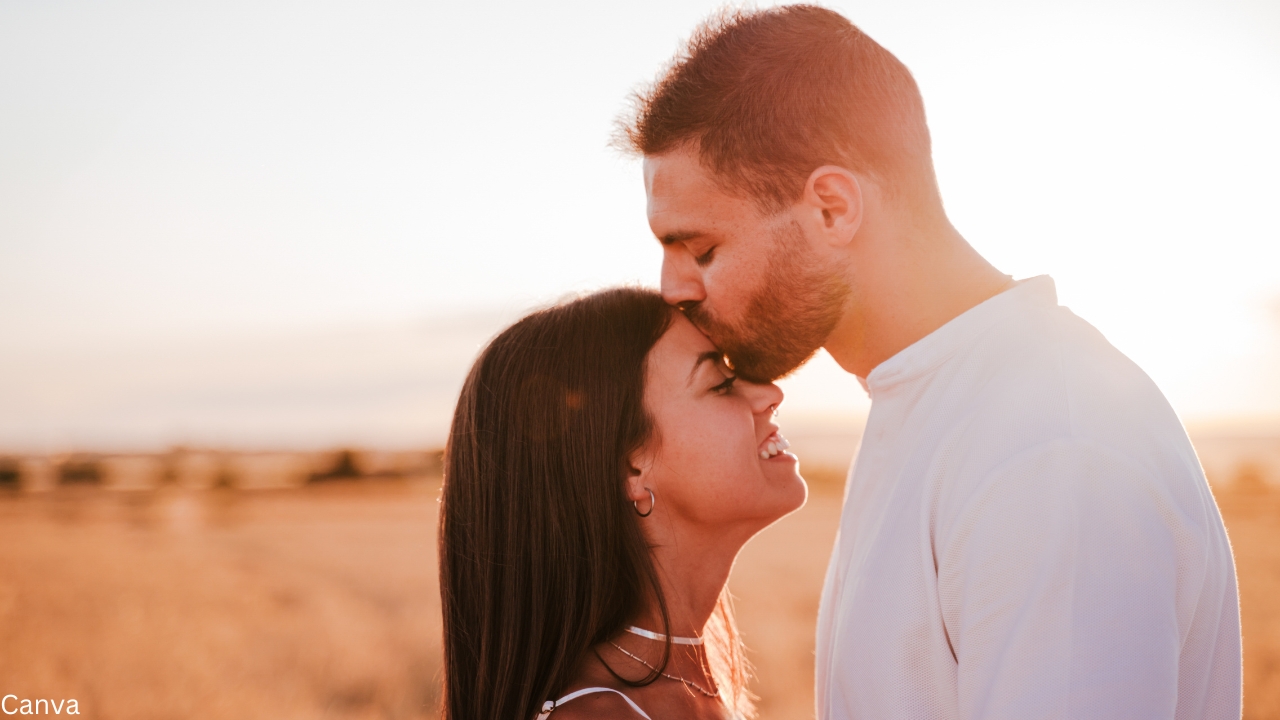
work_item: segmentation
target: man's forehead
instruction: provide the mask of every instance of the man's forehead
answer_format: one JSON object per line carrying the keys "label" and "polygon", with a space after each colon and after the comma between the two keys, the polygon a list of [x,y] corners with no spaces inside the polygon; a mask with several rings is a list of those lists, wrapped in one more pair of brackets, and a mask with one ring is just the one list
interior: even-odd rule
{"label": "man's forehead", "polygon": [[[665,154],[645,157],[644,172],[648,215],[651,223],[683,225],[690,222],[697,224],[708,221],[714,222],[720,215],[740,215],[744,201],[726,192],[694,154],[687,151],[673,151]],[[698,231],[693,227],[665,227],[668,232]]]}
{"label": "man's forehead", "polygon": [[644,176],[646,191],[650,197],[667,199],[694,191],[704,191],[714,186],[714,182],[695,154],[687,150],[677,149],[658,155],[647,155],[644,159]]}

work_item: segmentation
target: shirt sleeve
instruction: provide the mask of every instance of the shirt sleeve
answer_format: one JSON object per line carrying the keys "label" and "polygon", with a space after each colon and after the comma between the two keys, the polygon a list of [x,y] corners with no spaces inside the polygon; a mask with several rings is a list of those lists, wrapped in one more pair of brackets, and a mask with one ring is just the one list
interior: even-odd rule
{"label": "shirt sleeve", "polygon": [[958,501],[952,521],[940,525],[935,546],[943,621],[957,664],[960,717],[977,720],[1052,718],[1173,718],[1177,702],[1180,632],[1178,593],[1179,576],[1198,571],[1184,550],[1194,546],[1195,519],[1181,517],[1156,479],[1135,462],[1095,442],[1071,439],[1038,445],[1007,462]]}

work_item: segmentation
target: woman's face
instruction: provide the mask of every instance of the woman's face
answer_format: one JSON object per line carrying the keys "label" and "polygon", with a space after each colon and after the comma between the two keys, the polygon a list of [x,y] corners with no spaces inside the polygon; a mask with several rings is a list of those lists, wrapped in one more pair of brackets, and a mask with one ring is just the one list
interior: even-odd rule
{"label": "woman's face", "polygon": [[[633,462],[642,472],[631,482],[652,489],[659,516],[709,529],[741,529],[750,535],[804,504],[807,492],[795,456],[783,450],[787,446],[772,419],[784,393],[774,384],[756,385],[736,378],[712,343],[681,314],[676,312],[672,325],[649,352],[644,400],[654,423],[654,436]],[[648,493],[640,489],[639,510],[648,509]]]}

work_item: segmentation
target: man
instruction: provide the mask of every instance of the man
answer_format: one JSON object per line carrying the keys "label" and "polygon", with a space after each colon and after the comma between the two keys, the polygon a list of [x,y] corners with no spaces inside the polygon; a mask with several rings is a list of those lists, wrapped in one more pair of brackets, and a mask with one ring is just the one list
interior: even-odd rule
{"label": "man", "polygon": [[859,455],[849,477],[841,526],[823,590],[816,651],[818,718],[1238,718],[1241,713],[1241,652],[1234,566],[1218,510],[1181,424],[1153,382],[1089,325],[1058,304],[1048,276],[1015,282],[982,259],[948,222],[936,185],[922,101],[910,73],[897,59],[836,13],[807,5],[722,16],[700,29],[658,82],[638,98],[636,114],[623,128],[624,143],[643,156],[649,223],[663,246],[662,293],[726,352],[737,374],[761,382],[788,374],[822,347],[871,394],[872,406]]}

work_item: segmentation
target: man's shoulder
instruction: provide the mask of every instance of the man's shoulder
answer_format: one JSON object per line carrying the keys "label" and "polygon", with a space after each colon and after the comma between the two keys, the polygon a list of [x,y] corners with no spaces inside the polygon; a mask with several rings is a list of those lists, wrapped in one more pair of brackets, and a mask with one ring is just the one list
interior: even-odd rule
{"label": "man's shoulder", "polygon": [[1115,389],[1123,389],[1128,396],[1143,396],[1148,402],[1163,398],[1146,373],[1092,325],[1065,307],[1056,306],[1023,316],[1014,321],[992,330],[992,336],[974,344],[971,361],[990,366],[995,382],[1039,386],[1050,393],[1062,391],[1110,396]]}
{"label": "man's shoulder", "polygon": [[1034,430],[1032,441],[1039,442],[1059,437],[1081,436],[1102,441],[1139,442],[1151,437],[1186,436],[1170,404],[1149,376],[1091,325],[1064,307],[1052,307],[999,331],[1003,335],[997,342],[979,343],[969,361],[976,366],[954,379],[965,383],[964,377],[983,377],[982,385],[972,389],[969,408],[974,417],[965,419],[981,432],[1018,428]]}
{"label": "man's shoulder", "polygon": [[968,378],[982,377],[981,385],[958,390],[961,401],[944,431],[939,434],[934,470],[960,493],[971,491],[1014,459],[1042,453],[1052,457],[1098,455],[1131,466],[1147,476],[1159,478],[1160,482],[1189,488],[1203,482],[1203,475],[1181,422],[1155,383],[1134,363],[1111,344],[1097,330],[1065,308],[1056,307],[1007,330],[1004,338],[974,352],[970,368],[953,376],[952,383],[969,382]]}

